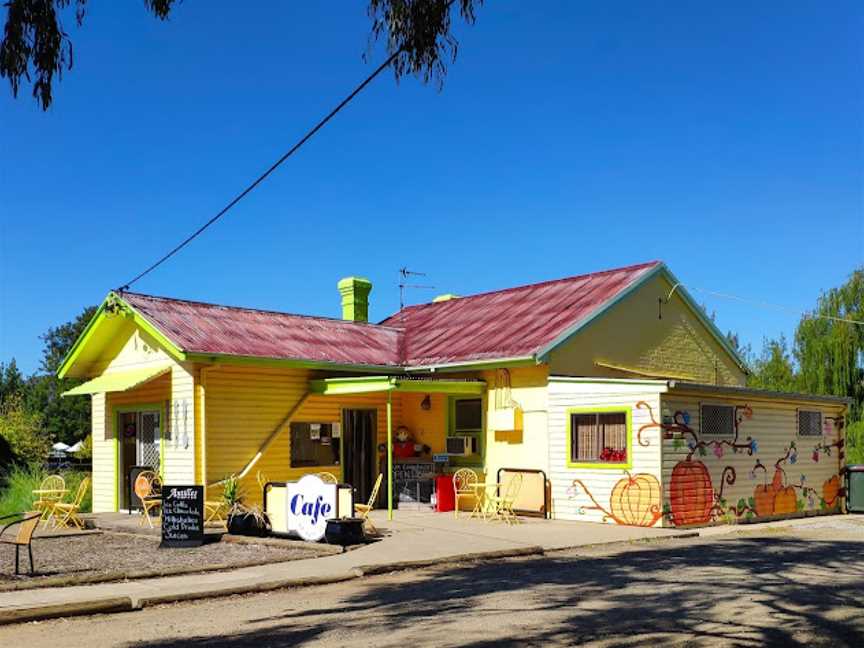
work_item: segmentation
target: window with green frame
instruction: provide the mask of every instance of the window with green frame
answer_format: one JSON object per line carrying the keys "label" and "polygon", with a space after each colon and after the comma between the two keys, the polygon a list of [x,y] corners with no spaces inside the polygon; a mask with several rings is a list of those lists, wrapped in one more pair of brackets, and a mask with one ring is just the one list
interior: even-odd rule
{"label": "window with green frame", "polygon": [[451,397],[450,402],[448,436],[466,436],[475,438],[476,453],[464,456],[451,456],[450,460],[453,465],[466,465],[477,466],[483,463],[484,450],[483,399],[478,397]]}
{"label": "window with green frame", "polygon": [[567,466],[573,468],[618,468],[629,469],[632,465],[632,438],[631,413],[629,409],[613,408],[569,408],[567,412],[568,457]]}

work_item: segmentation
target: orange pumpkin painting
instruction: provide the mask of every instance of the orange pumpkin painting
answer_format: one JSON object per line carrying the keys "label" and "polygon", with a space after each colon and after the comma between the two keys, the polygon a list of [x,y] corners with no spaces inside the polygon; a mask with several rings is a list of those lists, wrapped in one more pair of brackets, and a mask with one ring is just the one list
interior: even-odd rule
{"label": "orange pumpkin painting", "polygon": [[795,489],[791,485],[780,489],[774,496],[774,513],[775,515],[790,513],[795,513],[797,509],[797,497]]}
{"label": "orange pumpkin painting", "polygon": [[705,464],[697,460],[688,459],[677,463],[672,472],[670,483],[670,504],[672,521],[677,526],[708,523],[711,519],[711,513],[715,502],[714,491],[709,472]]}
{"label": "orange pumpkin painting", "polygon": [[618,481],[614,487],[610,499],[610,507],[613,519],[627,525],[648,527],[653,526],[662,515],[661,506],[661,489],[659,481],[653,475],[644,473],[630,475]]}
{"label": "orange pumpkin painting", "polygon": [[837,503],[840,491],[840,481],[838,476],[835,475],[824,482],[822,489],[822,497],[825,503],[826,507],[831,508]]}
{"label": "orange pumpkin painting", "polygon": [[608,509],[599,504],[587,486],[579,479],[573,480],[573,485],[581,488],[594,505],[583,508],[593,510],[600,510],[604,515],[604,521],[610,519],[618,524],[623,525],[649,527],[655,525],[662,516],[661,500],[662,494],[660,483],[655,476],[647,473],[632,474],[625,472],[626,476],[617,482],[612,490]]}
{"label": "orange pumpkin painting", "polygon": [[773,485],[761,484],[754,489],[754,495],[755,513],[759,516],[771,516],[774,512],[775,493]]}
{"label": "orange pumpkin painting", "polygon": [[771,487],[773,492],[776,493],[783,489],[784,485],[785,477],[783,470],[777,467],[774,474]]}

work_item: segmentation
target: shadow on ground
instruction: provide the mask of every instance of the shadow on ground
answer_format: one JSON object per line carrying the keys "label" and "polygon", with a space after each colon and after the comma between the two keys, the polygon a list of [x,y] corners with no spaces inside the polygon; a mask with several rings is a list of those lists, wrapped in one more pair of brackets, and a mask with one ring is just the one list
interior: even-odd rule
{"label": "shadow on ground", "polygon": [[[313,640],[328,640],[328,633],[339,628],[342,645],[394,644],[402,637],[417,637],[417,644],[459,644],[469,646],[571,644],[595,641],[609,647],[675,643],[733,646],[864,646],[864,563],[861,543],[808,541],[779,537],[727,540],[632,550],[601,556],[577,556],[514,560],[422,572],[387,582],[371,582],[333,607],[286,612],[278,616],[248,619],[235,634],[219,637],[183,638],[182,645],[256,646],[301,644]],[[154,648],[181,645],[172,641],[143,644]],[[356,640],[344,642],[346,634]]]}

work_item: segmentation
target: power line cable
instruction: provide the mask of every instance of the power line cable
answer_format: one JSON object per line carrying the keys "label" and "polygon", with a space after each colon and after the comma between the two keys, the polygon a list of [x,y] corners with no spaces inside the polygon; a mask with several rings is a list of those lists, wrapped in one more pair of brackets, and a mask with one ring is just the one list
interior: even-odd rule
{"label": "power line cable", "polygon": [[255,188],[310,139],[385,69],[401,54],[404,48],[400,48],[392,54],[333,109],[312,128],[282,156],[233,199],[222,209],[185,239],[132,279],[119,288],[118,292],[124,291],[172,257],[190,243],[223,216]]}
{"label": "power line cable", "polygon": [[727,293],[718,292],[691,286],[687,286],[688,288],[703,293],[760,307],[788,312],[802,317],[814,319],[824,319],[826,320],[864,326],[864,321],[852,319],[812,313],[794,308],[762,301],[748,299]]}

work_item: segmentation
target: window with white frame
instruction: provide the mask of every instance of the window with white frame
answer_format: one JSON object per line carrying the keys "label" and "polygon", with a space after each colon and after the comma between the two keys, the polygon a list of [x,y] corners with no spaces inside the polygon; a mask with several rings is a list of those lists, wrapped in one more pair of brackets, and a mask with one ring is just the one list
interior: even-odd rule
{"label": "window with white frame", "polygon": [[822,413],[819,411],[798,410],[798,436],[822,436],[823,432],[822,427]]}
{"label": "window with white frame", "polygon": [[719,437],[733,437],[735,429],[735,407],[731,405],[711,404],[701,404],[700,411],[700,425],[702,436]]}

